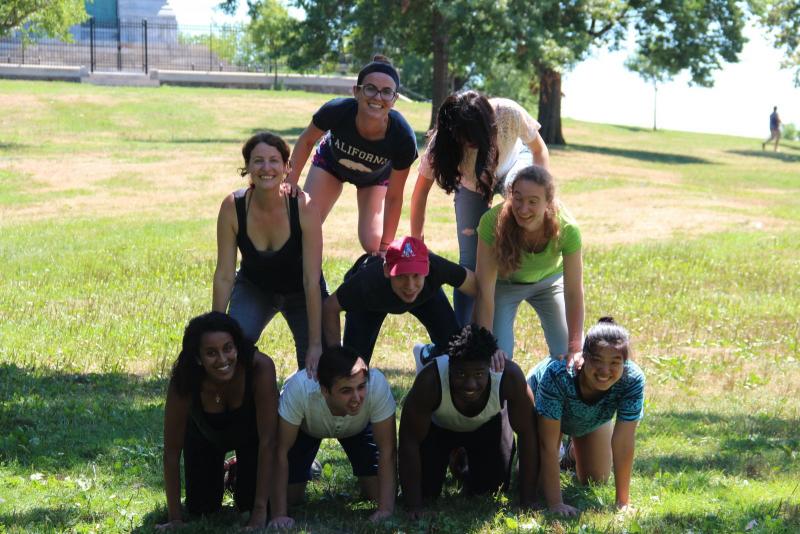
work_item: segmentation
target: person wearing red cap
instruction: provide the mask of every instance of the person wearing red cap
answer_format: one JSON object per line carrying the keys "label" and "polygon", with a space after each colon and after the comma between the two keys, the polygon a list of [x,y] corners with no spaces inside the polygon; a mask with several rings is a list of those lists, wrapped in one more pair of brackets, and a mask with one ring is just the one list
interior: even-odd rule
{"label": "person wearing red cap", "polygon": [[383,322],[387,314],[402,314],[408,312],[417,317],[427,330],[433,344],[443,349],[447,346],[450,336],[460,330],[454,312],[441,286],[447,284],[474,297],[477,287],[474,273],[468,269],[428,251],[427,247],[421,240],[411,237],[403,237],[392,241],[383,260],[378,256],[362,255],[345,275],[343,284],[323,303],[323,331],[328,345],[338,345],[341,341],[340,311],[346,311],[344,344],[353,348],[369,363]]}

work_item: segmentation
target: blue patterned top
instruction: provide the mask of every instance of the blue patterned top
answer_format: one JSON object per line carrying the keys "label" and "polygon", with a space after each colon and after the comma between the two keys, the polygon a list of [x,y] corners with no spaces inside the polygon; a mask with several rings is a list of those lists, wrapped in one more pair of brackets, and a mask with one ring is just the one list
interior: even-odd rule
{"label": "blue patterned top", "polygon": [[561,421],[561,431],[569,436],[579,437],[590,433],[612,419],[615,413],[619,421],[637,421],[643,418],[645,376],[639,366],[631,360],[625,361],[622,378],[616,383],[600,398],[593,402],[586,402],[581,396],[577,381],[578,377],[572,367],[568,368],[564,360],[554,360],[548,357],[534,367],[527,377],[528,382],[534,394],[537,413],[547,418]]}

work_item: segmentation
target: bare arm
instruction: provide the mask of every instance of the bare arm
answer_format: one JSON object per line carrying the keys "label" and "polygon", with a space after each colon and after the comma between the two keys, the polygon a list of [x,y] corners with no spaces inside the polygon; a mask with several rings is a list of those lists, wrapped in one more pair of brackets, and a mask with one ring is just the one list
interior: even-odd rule
{"label": "bare arm", "polygon": [[538,131],[535,138],[527,146],[532,152],[534,164],[541,166],[549,170],[549,150]]}
{"label": "bare arm", "polygon": [[278,391],[277,391],[275,367],[272,359],[257,351],[254,362],[253,390],[256,412],[256,422],[259,440],[256,475],[256,485],[253,506],[247,528],[262,528],[266,526],[267,510],[267,503],[270,492],[270,478],[273,474],[277,428]]}
{"label": "bare arm", "polygon": [[394,511],[396,488],[396,460],[397,456],[396,439],[396,427],[395,416],[393,415],[383,421],[372,424],[373,434],[379,453],[377,479],[378,477],[378,510],[371,516],[371,520],[376,521],[390,516]]}
{"label": "bare arm", "polygon": [[582,351],[583,341],[584,313],[584,301],[582,251],[578,251],[563,256],[564,284],[565,303],[568,332],[568,352],[570,356]]}
{"label": "bare arm", "polygon": [[578,515],[577,509],[563,503],[560,484],[559,449],[561,431],[560,421],[537,415],[541,467],[540,469],[543,492],[549,510],[553,512],[568,516]]}
{"label": "bare arm", "polygon": [[401,416],[399,443],[399,475],[407,510],[413,519],[419,516],[422,506],[422,482],[420,446],[429,431],[433,409],[436,403],[434,396],[440,389],[436,381],[437,366],[427,366],[417,377],[405,400]]}
{"label": "bare arm", "polygon": [[341,345],[341,332],[340,313],[342,309],[339,303],[336,292],[326,298],[323,304],[323,326],[326,344],[330,346]]}
{"label": "bare arm", "polygon": [[384,203],[384,208],[383,231],[379,250],[382,252],[386,250],[391,242],[395,237],[402,209],[404,188],[410,169],[410,168],[399,170],[392,169],[389,180],[388,187]]}
{"label": "bare arm", "polygon": [[638,421],[617,421],[614,428],[611,442],[616,491],[616,505],[621,508],[629,505],[630,501],[629,492],[633,463],[635,444],[635,433]]}
{"label": "bare arm", "polygon": [[424,231],[425,215],[428,195],[434,182],[421,174],[418,175],[412,195],[410,207],[410,226],[411,236],[419,239],[424,240]]}
{"label": "bare arm", "polygon": [[234,197],[232,193],[224,199],[220,208],[217,223],[217,262],[213,279],[212,302],[212,310],[226,313],[234,282],[237,254],[236,236],[238,223],[236,217]]}
{"label": "bare arm", "polygon": [[302,232],[303,278],[308,324],[308,348],[305,359],[306,372],[310,378],[315,378],[317,365],[322,352],[322,302],[320,286],[321,268],[323,241],[321,224],[319,214],[307,195],[301,193],[298,197],[299,215]]}
{"label": "bare arm", "polygon": [[315,144],[322,136],[325,132],[316,127],[312,121],[306,128],[299,137],[293,149],[289,160],[290,170],[286,178],[287,182],[293,185],[297,185],[301,174]]}
{"label": "bare arm", "polygon": [[493,326],[494,304],[495,286],[497,278],[497,265],[493,247],[489,245],[479,238],[478,240],[476,273],[478,290],[474,312],[474,319],[476,323],[492,331]]}
{"label": "bare arm", "polygon": [[290,528],[295,523],[288,515],[288,505],[287,501],[289,470],[288,459],[288,452],[296,441],[299,429],[299,425],[292,425],[281,417],[278,417],[278,436],[273,485],[271,494],[272,516],[269,527]]}
{"label": "bare arm", "polygon": [[190,398],[181,396],[173,384],[170,384],[167,395],[164,420],[164,437],[163,466],[168,515],[168,522],[182,522],[182,514],[180,500],[181,492],[180,469],[180,458],[184,443],[184,438],[190,405]]}
{"label": "bare arm", "polygon": [[505,367],[502,385],[503,396],[507,401],[509,423],[517,435],[518,441],[520,484],[519,482],[520,498],[520,505],[524,507],[534,506],[538,479],[539,458],[533,395],[519,366],[510,360]]}
{"label": "bare arm", "polygon": [[466,276],[464,281],[457,289],[465,294],[473,297],[477,297],[478,293],[478,281],[476,276],[474,272],[469,269],[465,268],[466,272]]}

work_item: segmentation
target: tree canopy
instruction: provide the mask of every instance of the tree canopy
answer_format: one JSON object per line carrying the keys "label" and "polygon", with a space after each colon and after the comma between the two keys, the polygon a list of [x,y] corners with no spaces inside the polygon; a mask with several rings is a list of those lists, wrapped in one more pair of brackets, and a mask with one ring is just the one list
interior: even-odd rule
{"label": "tree canopy", "polygon": [[766,0],[760,1],[756,0],[753,5],[756,12],[759,16],[761,23],[770,31],[775,47],[783,50],[785,56],[782,66],[786,68],[794,68],[794,80],[795,86],[800,87],[800,0]]}
{"label": "tree canopy", "polygon": [[20,29],[30,33],[40,33],[64,39],[69,39],[68,29],[73,25],[82,22],[88,18],[83,0],[3,0],[0,4],[0,36],[4,36],[15,30]]}

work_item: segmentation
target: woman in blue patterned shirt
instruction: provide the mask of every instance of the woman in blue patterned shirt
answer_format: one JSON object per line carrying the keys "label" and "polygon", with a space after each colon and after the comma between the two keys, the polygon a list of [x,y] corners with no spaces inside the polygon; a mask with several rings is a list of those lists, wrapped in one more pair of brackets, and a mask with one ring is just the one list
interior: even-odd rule
{"label": "woman in blue patterned shirt", "polygon": [[[583,485],[590,481],[607,482],[613,466],[616,491],[616,506],[625,510],[629,504],[629,489],[633,462],[635,430],[643,415],[645,377],[641,369],[629,357],[629,333],[610,318],[605,316],[587,332],[583,347],[584,365],[577,371],[564,361],[548,358],[537,365],[528,376],[528,381],[535,396],[539,436],[542,486],[549,511],[568,516],[578,515],[579,510],[563,502],[560,487],[559,464],[559,446],[562,433],[572,437],[572,445],[567,453],[575,456],[577,478]],[[616,423],[611,423],[616,413]]]}

